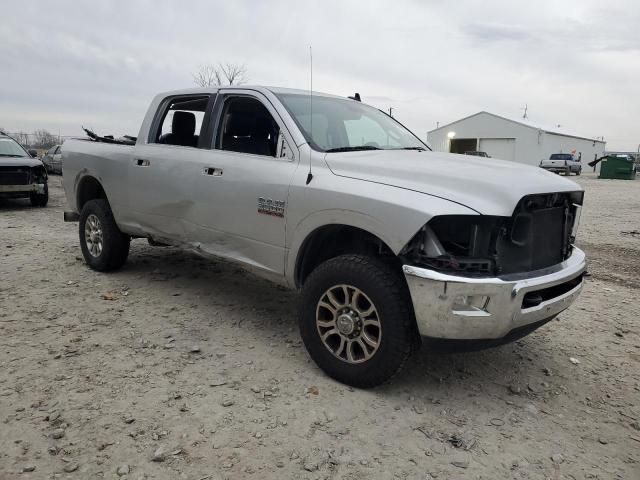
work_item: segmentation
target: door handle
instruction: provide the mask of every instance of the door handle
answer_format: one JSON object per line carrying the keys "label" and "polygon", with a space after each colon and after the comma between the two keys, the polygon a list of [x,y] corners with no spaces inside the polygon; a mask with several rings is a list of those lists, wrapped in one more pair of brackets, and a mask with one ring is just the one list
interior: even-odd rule
{"label": "door handle", "polygon": [[204,175],[215,176],[222,176],[223,172],[224,171],[220,168],[212,167],[206,167],[202,170]]}
{"label": "door handle", "polygon": [[147,159],[138,158],[134,159],[135,166],[148,166],[150,165],[150,161]]}

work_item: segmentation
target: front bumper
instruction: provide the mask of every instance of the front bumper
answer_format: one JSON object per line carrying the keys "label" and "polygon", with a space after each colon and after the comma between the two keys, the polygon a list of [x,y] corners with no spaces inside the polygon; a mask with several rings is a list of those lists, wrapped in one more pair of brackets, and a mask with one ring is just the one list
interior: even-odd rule
{"label": "front bumper", "polygon": [[583,286],[583,275],[586,269],[586,257],[583,251],[574,247],[571,256],[560,264],[537,271],[494,278],[473,278],[450,275],[428,269],[406,265],[403,269],[409,288],[419,331],[422,336],[443,339],[476,340],[503,338],[515,329],[540,322],[555,316],[570,306],[579,294]]}
{"label": "front bumper", "polygon": [[41,184],[33,183],[35,184],[19,185],[0,185],[0,193],[10,193],[8,194],[17,193],[24,193],[26,194],[34,192],[32,193],[44,194],[45,184]]}

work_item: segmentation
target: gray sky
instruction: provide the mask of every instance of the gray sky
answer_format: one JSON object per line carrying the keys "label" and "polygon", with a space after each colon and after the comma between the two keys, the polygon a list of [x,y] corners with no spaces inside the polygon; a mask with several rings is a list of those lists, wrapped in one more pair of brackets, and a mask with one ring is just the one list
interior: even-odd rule
{"label": "gray sky", "polygon": [[640,4],[637,0],[475,1],[330,1],[200,1],[100,1],[96,2],[4,0],[0,25],[0,125],[10,131],[44,128],[65,135],[81,135],[80,125],[93,127],[101,133],[136,134],[150,99],[160,91],[194,86],[191,74],[202,63],[229,62],[246,63],[250,83],[301,88],[309,86],[308,45],[314,46],[314,89],[345,96],[359,91],[364,101],[385,109],[393,107],[395,116],[422,137],[434,127],[485,109],[512,118],[521,117],[524,104],[529,104],[529,120],[546,125],[559,125],[586,136],[604,136],[609,148],[636,150],[640,141]]}

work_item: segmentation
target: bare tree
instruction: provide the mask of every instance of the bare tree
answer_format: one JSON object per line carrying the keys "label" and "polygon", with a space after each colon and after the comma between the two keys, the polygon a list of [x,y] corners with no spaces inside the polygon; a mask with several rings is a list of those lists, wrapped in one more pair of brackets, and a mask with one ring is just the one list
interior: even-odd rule
{"label": "bare tree", "polygon": [[37,130],[33,133],[33,139],[32,146],[36,148],[47,149],[57,144],[58,142],[58,137],[43,129]]}
{"label": "bare tree", "polygon": [[12,138],[18,142],[18,143],[27,148],[31,146],[30,137],[28,133],[21,131],[10,134]]}
{"label": "bare tree", "polygon": [[200,66],[197,72],[193,74],[193,79],[195,84],[201,87],[206,87],[230,85],[240,85],[247,82],[247,70],[245,64],[236,64],[228,63],[224,64],[220,63],[217,66],[212,64],[205,64]]}

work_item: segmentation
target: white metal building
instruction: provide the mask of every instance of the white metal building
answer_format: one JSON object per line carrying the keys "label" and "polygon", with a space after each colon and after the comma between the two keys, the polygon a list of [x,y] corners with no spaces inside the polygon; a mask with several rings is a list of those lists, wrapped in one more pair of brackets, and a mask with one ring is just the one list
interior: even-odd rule
{"label": "white metal building", "polygon": [[483,111],[429,131],[428,140],[434,150],[455,153],[464,153],[468,151],[482,151],[493,157],[537,166],[542,159],[548,159],[552,153],[573,153],[581,158],[585,164],[604,154],[606,142],[593,138],[578,135],[564,131],[561,127],[547,128],[531,123],[527,120],[514,120]]}

